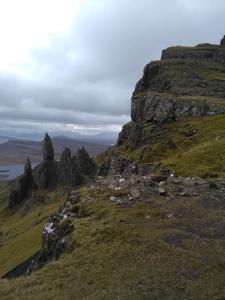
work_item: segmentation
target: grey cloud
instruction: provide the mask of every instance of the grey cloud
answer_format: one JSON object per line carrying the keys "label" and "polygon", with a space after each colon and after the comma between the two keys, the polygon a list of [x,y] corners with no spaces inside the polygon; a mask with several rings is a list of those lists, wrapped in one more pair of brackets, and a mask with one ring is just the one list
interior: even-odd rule
{"label": "grey cloud", "polygon": [[97,125],[100,130],[107,126],[119,129],[125,122],[129,121],[130,107],[130,98],[135,84],[140,77],[145,64],[154,59],[159,59],[163,48],[173,45],[181,44],[192,45],[203,42],[218,43],[224,33],[225,23],[224,13],[225,9],[225,2],[221,0],[143,0],[135,1],[131,0],[93,1],[89,0],[77,16],[70,30],[66,35],[54,35],[48,48],[32,49],[30,61],[24,66],[24,70],[28,70],[32,74],[28,78],[11,74],[0,74],[0,116],[3,123],[14,119],[18,129],[24,120],[36,125],[37,130],[42,128],[41,123],[50,129],[50,124],[58,124],[56,128],[66,129],[66,124],[82,125],[88,127]]}

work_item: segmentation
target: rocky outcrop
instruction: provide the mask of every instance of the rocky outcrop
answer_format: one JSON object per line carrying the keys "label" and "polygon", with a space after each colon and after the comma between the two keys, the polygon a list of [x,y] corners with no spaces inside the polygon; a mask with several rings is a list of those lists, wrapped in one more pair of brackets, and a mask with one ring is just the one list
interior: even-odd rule
{"label": "rocky outcrop", "polygon": [[83,175],[91,176],[95,175],[96,170],[96,166],[94,161],[89,155],[85,148],[86,147],[81,147],[83,148],[79,149],[76,155],[75,160],[76,158],[76,163],[78,167],[79,172]]}
{"label": "rocky outcrop", "polygon": [[[185,117],[197,117],[217,115],[225,113],[225,101],[212,101],[212,99],[187,99],[179,100],[178,98],[167,93],[161,93],[148,91],[144,95],[138,96],[132,98],[132,109],[131,116],[135,124],[129,124],[129,126],[135,127],[137,121],[140,128],[139,123],[144,122],[152,122],[161,123],[170,121],[183,119]],[[121,136],[125,134],[122,132]],[[135,132],[132,129],[131,132]]]}
{"label": "rocky outcrop", "polygon": [[35,169],[35,179],[40,187],[44,189],[49,189],[54,188],[58,185],[69,186],[77,186],[81,184],[83,179],[82,175],[91,176],[95,174],[96,170],[96,166],[93,159],[89,155],[84,147],[77,152],[76,156],[71,156],[71,150],[66,147],[62,153],[59,161],[54,161],[54,150],[52,144],[51,139],[47,133],[43,142],[43,160]]}
{"label": "rocky outcrop", "polygon": [[76,194],[72,193],[67,196],[66,200],[56,213],[50,216],[45,224],[42,235],[42,245],[41,250],[36,258],[32,262],[27,274],[29,274],[33,271],[38,269],[44,266],[47,262],[58,260],[61,255],[65,252],[68,246],[71,234],[74,229],[72,220],[79,215],[79,210],[76,205],[80,200]]}
{"label": "rocky outcrop", "polygon": [[46,132],[45,137],[43,143],[42,149],[43,151],[43,160],[46,161],[54,161],[54,150],[50,136]]}
{"label": "rocky outcrop", "polygon": [[225,35],[221,41],[220,45],[223,46],[225,46]]}
{"label": "rocky outcrop", "polygon": [[132,97],[131,110],[131,117],[132,121],[123,127],[122,132],[119,134],[118,145],[128,142],[135,146],[140,145],[141,137],[143,130],[143,124],[147,122],[158,123],[162,123],[180,120],[186,117],[198,117],[225,114],[225,86],[224,82],[225,78],[225,51],[223,47],[224,43],[224,37],[221,42],[221,46],[217,45],[203,44],[192,47],[173,47],[163,50],[161,60],[150,62],[144,69],[143,77],[139,81],[136,86]]}
{"label": "rocky outcrop", "polygon": [[143,129],[142,123],[139,123],[138,121],[136,122],[129,122],[128,124],[124,125],[122,130],[119,134],[118,141],[118,145],[120,145],[127,141],[131,143],[135,146],[136,146],[140,143],[142,135]]}
{"label": "rocky outcrop", "polygon": [[173,47],[163,50],[161,60],[150,62],[144,69],[143,77],[139,81],[136,86],[132,99],[132,104],[131,117],[134,122],[142,122],[146,121],[155,122],[165,122],[173,120],[181,119],[188,116],[195,117],[208,116],[216,114],[225,114],[225,87],[224,83],[225,77],[225,50],[222,46],[224,45],[224,37],[221,42],[221,46],[217,45],[203,44],[193,47]]}
{"label": "rocky outcrop", "polygon": [[36,177],[35,178],[41,188],[46,189],[52,188],[56,186],[58,181],[57,174],[58,167],[58,163],[54,160],[54,150],[50,136],[49,136],[47,132],[43,141],[42,151],[43,149],[43,160],[35,169],[35,173]]}
{"label": "rocky outcrop", "polygon": [[78,170],[78,168],[77,163],[75,158],[71,156],[71,151],[70,149],[66,147],[62,153],[60,159],[58,171],[58,180],[61,184],[66,185],[72,186],[76,186],[82,183],[82,177]]}
{"label": "rocky outcrop", "polygon": [[36,185],[34,181],[30,159],[28,158],[24,166],[24,174],[22,175],[17,179],[16,188],[11,191],[8,204],[8,207],[11,208],[15,206],[27,198],[32,194],[33,190],[36,190]]}
{"label": "rocky outcrop", "polygon": [[110,175],[115,176],[119,175],[124,176],[135,174],[139,173],[138,172],[138,166],[132,162],[131,161],[119,156],[118,154],[111,154],[107,159],[103,161],[98,170],[97,175],[98,176],[105,176]]}
{"label": "rocky outcrop", "polygon": [[[225,58],[224,37],[220,45],[200,44],[195,47],[173,47],[163,50],[161,60],[151,62],[145,66],[142,78],[137,82],[131,101],[131,122],[123,126],[118,138],[117,145],[112,152],[101,165],[97,174],[109,174],[117,172],[121,175],[121,156],[132,158],[131,149],[137,150],[142,147],[159,143],[166,144],[167,148],[175,149],[176,145],[168,138],[169,134],[163,124],[178,121],[188,117],[195,118],[225,114]],[[147,161],[140,159],[140,162],[153,162],[146,152]],[[129,153],[125,153],[128,146]]]}

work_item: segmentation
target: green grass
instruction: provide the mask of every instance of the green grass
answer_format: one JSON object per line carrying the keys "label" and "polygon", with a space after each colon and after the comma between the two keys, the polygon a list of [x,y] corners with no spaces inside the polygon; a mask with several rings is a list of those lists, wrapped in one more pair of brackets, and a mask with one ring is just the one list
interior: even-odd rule
{"label": "green grass", "polygon": [[8,190],[5,195],[5,199],[2,198],[0,193],[0,203],[2,203],[2,210],[0,213],[0,232],[2,232],[2,242],[0,248],[0,277],[38,251],[41,246],[41,235],[45,221],[50,214],[54,212],[63,200],[63,191],[48,193],[49,198],[47,204],[36,205],[29,213],[24,213],[23,208],[23,204],[13,210],[4,208],[7,200]]}
{"label": "green grass", "polygon": [[[213,234],[224,221],[225,215],[224,211],[207,210],[191,198],[185,199],[180,198],[169,202],[165,197],[154,197],[147,202],[124,207],[106,202],[109,196],[108,192],[99,187],[93,195],[93,190],[83,187],[80,192],[83,200],[81,205],[90,212],[88,216],[79,218],[74,221],[75,228],[70,246],[66,254],[58,262],[50,263],[30,276],[10,281],[0,280],[0,287],[1,299],[5,300],[26,299],[32,300],[47,299],[119,299],[123,300],[164,299],[168,300],[181,299],[206,300],[225,293],[224,281],[225,271],[225,261],[224,257],[225,243],[223,239],[213,238]],[[165,238],[184,235],[185,233],[182,228],[195,225],[193,224],[201,224],[204,235],[208,235],[212,238],[202,238],[200,232],[181,239],[180,245],[165,242]],[[184,215],[170,220],[167,216],[171,213],[175,215]]]}
{"label": "green grass", "polygon": [[[163,124],[157,124],[147,123],[144,125],[143,142],[143,146],[137,148],[133,148],[132,145],[122,145],[116,149],[119,153],[122,156],[133,161],[138,164],[143,163],[160,163],[162,169],[172,169],[180,176],[225,177],[225,115],[218,116],[199,118],[188,118],[184,120]],[[191,135],[192,131],[195,134]]]}
{"label": "green grass", "polygon": [[225,71],[213,70],[208,70],[202,73],[202,77],[207,80],[216,80],[225,81]]}

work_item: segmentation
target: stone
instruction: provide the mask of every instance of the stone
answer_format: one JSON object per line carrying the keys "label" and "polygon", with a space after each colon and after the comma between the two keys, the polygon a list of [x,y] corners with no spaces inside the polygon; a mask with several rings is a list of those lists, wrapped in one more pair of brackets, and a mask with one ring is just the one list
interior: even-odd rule
{"label": "stone", "polygon": [[162,196],[167,195],[166,189],[161,187],[159,188],[158,189],[158,194],[160,195],[164,195]]}
{"label": "stone", "polygon": [[108,175],[110,167],[111,161],[111,160],[112,159],[108,158],[102,162],[99,167],[96,175],[99,179],[101,179]]}
{"label": "stone", "polygon": [[13,189],[10,194],[9,198],[8,207],[11,208],[15,206],[20,203],[31,195],[33,191],[37,189],[37,187],[34,181],[31,165],[29,157],[28,157],[25,163],[24,168],[24,174],[19,177],[18,178],[16,184],[16,188]]}
{"label": "stone", "polygon": [[77,167],[76,159],[72,158],[70,149],[66,147],[62,153],[60,157],[58,172],[58,182],[64,185],[75,186],[76,186],[82,183],[82,177],[78,170],[78,165]]}
{"label": "stone", "polygon": [[46,132],[43,142],[43,147],[42,145],[43,155],[43,160],[46,161],[54,161],[54,150],[50,136]]}
{"label": "stone", "polygon": [[96,171],[96,165],[94,161],[89,155],[85,148],[86,147],[82,147],[82,148],[78,150],[76,155],[75,157],[77,165],[79,171],[82,175],[93,176],[95,175]]}

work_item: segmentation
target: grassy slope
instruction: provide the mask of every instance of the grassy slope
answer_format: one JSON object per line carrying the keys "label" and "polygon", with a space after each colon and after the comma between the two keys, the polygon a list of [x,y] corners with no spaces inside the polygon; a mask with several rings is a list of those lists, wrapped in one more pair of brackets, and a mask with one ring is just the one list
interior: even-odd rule
{"label": "grassy slope", "polygon": [[[199,118],[188,118],[184,120],[160,125],[154,125],[150,123],[146,123],[144,129],[144,135],[143,140],[144,146],[134,149],[128,145],[123,145],[117,149],[120,154],[138,163],[145,163],[160,162],[163,168],[173,169],[178,175],[185,176],[220,176],[225,177],[225,115],[218,116]],[[188,136],[192,131],[195,134]]]}
{"label": "grassy slope", "polygon": [[4,208],[8,197],[8,189],[6,188],[2,190],[0,197],[0,207],[2,211],[0,213],[0,231],[2,234],[0,237],[0,277],[32,255],[40,249],[41,245],[41,232],[42,232],[44,223],[47,217],[57,209],[59,205],[63,200],[62,191],[47,194],[49,197],[48,204],[43,204],[36,206],[30,213],[23,215],[23,205],[13,210],[8,210]]}
{"label": "grassy slope", "polygon": [[[51,263],[31,276],[11,281],[0,281],[1,299],[38,299],[128,299],[147,299],[188,299],[205,300],[224,293],[225,261],[224,257],[225,245],[224,239],[217,235],[220,225],[224,224],[225,212],[220,210],[206,209],[191,198],[187,199],[175,199],[171,202],[165,198],[156,196],[145,203],[124,207],[106,202],[109,195],[101,189],[95,191],[86,189],[81,190],[82,197],[88,200],[81,205],[88,216],[75,220],[75,229],[73,233],[71,245],[68,253],[57,262]],[[186,235],[182,228],[186,226],[198,226],[200,230],[191,235]],[[172,239],[177,236],[181,236],[180,242],[165,242],[165,238]],[[168,214],[175,214],[176,218],[168,218]]]}

